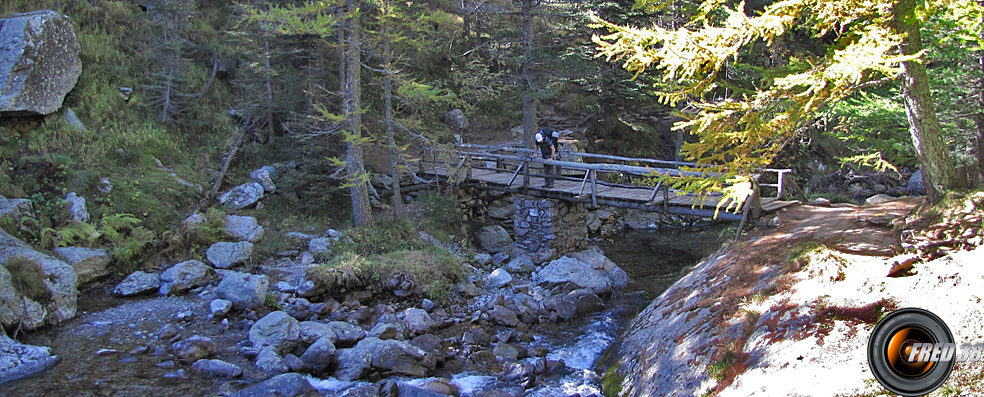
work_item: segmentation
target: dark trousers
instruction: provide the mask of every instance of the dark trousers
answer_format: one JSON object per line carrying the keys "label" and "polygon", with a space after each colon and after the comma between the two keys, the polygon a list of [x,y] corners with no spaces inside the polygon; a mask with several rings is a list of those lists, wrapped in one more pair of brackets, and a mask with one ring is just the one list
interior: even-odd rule
{"label": "dark trousers", "polygon": [[545,162],[544,166],[544,178],[545,182],[544,186],[548,187],[552,187],[554,183],[554,179],[559,175],[560,167]]}

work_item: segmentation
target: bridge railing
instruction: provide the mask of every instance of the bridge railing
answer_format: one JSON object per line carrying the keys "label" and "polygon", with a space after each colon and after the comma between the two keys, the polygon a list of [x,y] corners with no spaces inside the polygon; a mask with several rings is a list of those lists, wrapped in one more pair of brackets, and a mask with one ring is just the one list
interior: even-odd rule
{"label": "bridge railing", "polygon": [[[509,187],[521,177],[523,190],[529,188],[530,177],[546,178],[541,165],[548,164],[561,167],[566,172],[555,179],[581,182],[575,198],[590,198],[591,205],[598,206],[598,186],[611,186],[632,189],[644,189],[652,191],[644,206],[653,206],[661,195],[664,210],[668,210],[671,189],[660,181],[655,186],[631,184],[632,177],[650,177],[655,173],[671,176],[690,176],[705,177],[719,175],[711,172],[681,170],[677,167],[701,168],[707,166],[693,163],[576,152],[560,152],[558,157],[569,160],[555,160],[548,163],[532,149],[508,146],[458,144],[455,150],[427,148],[421,153],[420,172],[427,172],[425,164],[429,164],[435,172],[438,166],[446,167],[446,177],[452,181],[463,181],[472,178],[473,170],[486,170],[498,173],[507,173],[511,175],[505,186]],[[781,199],[786,195],[787,187],[796,187],[789,176],[790,169],[764,169],[752,176],[755,182],[753,197],[741,204],[742,211],[757,218],[761,211],[761,188],[776,188],[776,199]],[[777,183],[759,183],[764,174],[776,174]],[[608,162],[588,162],[568,161],[572,159],[596,159]],[[451,159],[448,164],[438,160],[437,153],[443,153],[442,158]],[[646,165],[642,166],[627,164],[631,162]]]}

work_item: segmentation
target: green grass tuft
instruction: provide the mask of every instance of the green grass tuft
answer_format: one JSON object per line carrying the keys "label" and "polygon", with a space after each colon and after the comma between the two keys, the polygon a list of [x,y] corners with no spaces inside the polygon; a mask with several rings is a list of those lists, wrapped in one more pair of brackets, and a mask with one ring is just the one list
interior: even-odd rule
{"label": "green grass tuft", "polygon": [[11,276],[11,284],[20,294],[34,301],[44,304],[48,303],[52,297],[50,291],[44,283],[47,278],[43,270],[38,262],[29,258],[21,256],[17,256],[6,259],[8,260],[2,265],[7,269]]}

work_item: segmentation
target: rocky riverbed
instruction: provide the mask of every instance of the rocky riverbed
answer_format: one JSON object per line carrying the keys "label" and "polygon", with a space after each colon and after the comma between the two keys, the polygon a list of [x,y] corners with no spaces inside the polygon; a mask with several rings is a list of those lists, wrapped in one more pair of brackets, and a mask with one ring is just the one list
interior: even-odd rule
{"label": "rocky riverbed", "polygon": [[[516,395],[537,387],[550,395],[544,385],[550,377],[559,378],[590,367],[591,362],[578,361],[572,369],[543,338],[543,334],[562,333],[568,323],[575,329],[586,324],[580,320],[605,309],[606,301],[628,282],[628,276],[596,247],[548,261],[549,255],[496,255],[478,255],[471,278],[457,287],[461,296],[471,297],[442,306],[428,300],[401,300],[362,291],[353,292],[340,302],[297,287],[289,278],[281,280],[229,270],[214,270],[200,262],[181,262],[160,275],[171,284],[157,283],[156,292],[165,287],[173,296],[137,296],[112,303],[121,292],[146,289],[131,286],[142,277],[132,277],[117,286],[107,285],[87,291],[77,318],[23,338],[26,343],[51,347],[52,353],[61,357],[61,363],[38,375],[0,385],[4,393],[42,394],[71,388],[90,395],[187,395],[264,393],[274,389],[293,396],[306,393],[364,395],[389,387],[417,388],[441,394]],[[257,294],[258,288],[242,288],[250,284],[275,285],[277,302],[263,302],[267,294]]]}

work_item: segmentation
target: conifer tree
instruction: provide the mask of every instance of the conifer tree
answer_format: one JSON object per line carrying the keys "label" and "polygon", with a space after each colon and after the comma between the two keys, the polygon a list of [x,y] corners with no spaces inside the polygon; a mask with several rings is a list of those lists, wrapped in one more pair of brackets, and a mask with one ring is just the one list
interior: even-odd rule
{"label": "conifer tree", "polygon": [[[806,0],[783,1],[767,6],[756,16],[747,16],[742,2],[734,9],[723,0],[704,1],[688,25],[675,29],[656,27],[645,29],[620,26],[597,19],[597,27],[609,28],[612,34],[595,38],[601,56],[622,62],[625,68],[638,74],[650,68],[662,72],[661,99],[672,106],[684,101],[697,110],[677,126],[699,136],[699,142],[685,145],[684,151],[697,161],[714,164],[722,176],[711,185],[695,180],[679,181],[676,185],[693,191],[722,190],[730,197],[741,199],[752,192],[749,176],[755,169],[767,166],[783,146],[796,136],[827,106],[871,85],[902,77],[911,135],[924,173],[930,201],[936,202],[942,192],[959,186],[954,165],[943,142],[928,86],[919,31],[927,15],[978,8],[975,3],[965,0],[922,2],[914,0],[842,1]],[[719,74],[754,43],[770,44],[794,29],[808,29],[813,36],[832,43],[825,54],[793,60],[775,77],[761,81],[758,89],[749,95],[732,95],[722,100],[709,96],[718,86]],[[643,0],[642,5],[658,7],[661,1]]]}

